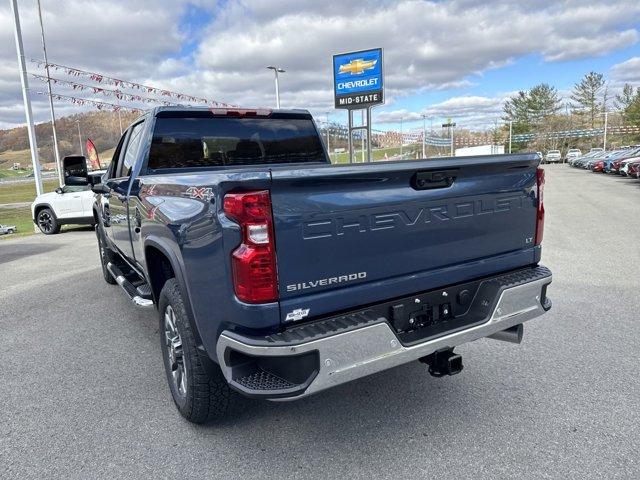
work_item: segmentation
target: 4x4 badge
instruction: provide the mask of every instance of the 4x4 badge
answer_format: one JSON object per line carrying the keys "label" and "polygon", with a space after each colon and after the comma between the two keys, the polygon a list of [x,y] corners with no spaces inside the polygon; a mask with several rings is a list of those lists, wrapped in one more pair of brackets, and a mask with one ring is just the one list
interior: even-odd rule
{"label": "4x4 badge", "polygon": [[185,192],[186,195],[193,199],[210,200],[213,196],[213,191],[211,187],[192,187],[194,186],[188,188]]}

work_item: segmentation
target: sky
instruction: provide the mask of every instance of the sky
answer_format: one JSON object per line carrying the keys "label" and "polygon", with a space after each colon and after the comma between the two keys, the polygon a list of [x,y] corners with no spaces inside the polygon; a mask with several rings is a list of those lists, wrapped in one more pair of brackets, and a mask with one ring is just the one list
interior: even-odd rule
{"label": "sky", "polygon": [[[591,70],[604,73],[614,93],[626,82],[640,87],[640,2],[636,0],[499,1],[461,0],[444,1],[260,0],[189,1],[183,0],[41,0],[49,61],[175,91],[248,107],[273,107],[275,103],[273,73],[265,66],[276,65],[287,71],[279,76],[282,108],[307,108],[320,119],[346,123],[346,112],[333,109],[332,54],[379,47],[384,48],[386,103],[373,109],[374,129],[398,129],[401,118],[405,129],[421,128],[423,113],[434,126],[451,117],[461,127],[485,129],[499,122],[505,98],[545,81],[567,98],[574,83]],[[0,3],[0,129],[24,124],[25,120],[9,1]],[[26,58],[42,58],[40,31],[35,0],[18,0]],[[31,93],[36,121],[48,121],[49,115],[45,97]],[[57,115],[66,115],[82,111],[82,107],[56,101]],[[44,90],[42,83],[30,78],[31,92]],[[54,85],[56,93],[77,95],[65,87]],[[31,73],[42,73],[35,64],[27,63]]]}

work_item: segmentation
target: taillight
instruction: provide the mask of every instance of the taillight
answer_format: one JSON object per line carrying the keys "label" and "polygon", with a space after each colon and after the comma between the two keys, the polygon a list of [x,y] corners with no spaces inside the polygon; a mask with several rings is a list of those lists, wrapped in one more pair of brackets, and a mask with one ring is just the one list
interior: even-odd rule
{"label": "taillight", "polygon": [[544,227],[544,218],[545,214],[544,205],[544,195],[545,173],[544,169],[538,167],[536,172],[537,186],[537,195],[538,199],[536,223],[536,227],[535,244],[536,246],[541,244],[543,239]]}
{"label": "taillight", "polygon": [[231,219],[239,223],[242,234],[242,244],[232,252],[232,265],[234,289],[237,297],[242,301],[249,303],[265,303],[277,300],[278,294],[275,243],[274,238],[270,194],[268,190],[226,194],[224,198],[224,213]]}

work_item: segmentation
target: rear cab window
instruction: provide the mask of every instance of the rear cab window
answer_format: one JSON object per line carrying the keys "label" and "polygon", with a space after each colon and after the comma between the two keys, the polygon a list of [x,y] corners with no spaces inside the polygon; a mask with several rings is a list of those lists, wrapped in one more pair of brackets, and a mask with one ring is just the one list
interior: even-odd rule
{"label": "rear cab window", "polygon": [[305,113],[286,113],[276,112],[266,116],[240,116],[216,115],[209,111],[175,112],[159,112],[156,119],[147,165],[149,173],[166,170],[296,163],[329,163],[321,140],[311,116]]}

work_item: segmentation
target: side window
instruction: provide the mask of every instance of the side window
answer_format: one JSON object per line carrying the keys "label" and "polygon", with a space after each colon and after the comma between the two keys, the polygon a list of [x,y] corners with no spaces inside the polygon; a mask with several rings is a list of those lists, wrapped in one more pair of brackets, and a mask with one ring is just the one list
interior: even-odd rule
{"label": "side window", "polygon": [[121,154],[124,142],[127,136],[128,132],[126,131],[121,137],[115,150],[108,168],[106,178],[116,178],[116,174],[119,166],[119,161]]}
{"label": "side window", "polygon": [[129,177],[135,162],[137,158],[142,138],[142,134],[144,123],[141,122],[132,127],[124,154],[122,158],[122,164],[118,169],[118,177]]}

